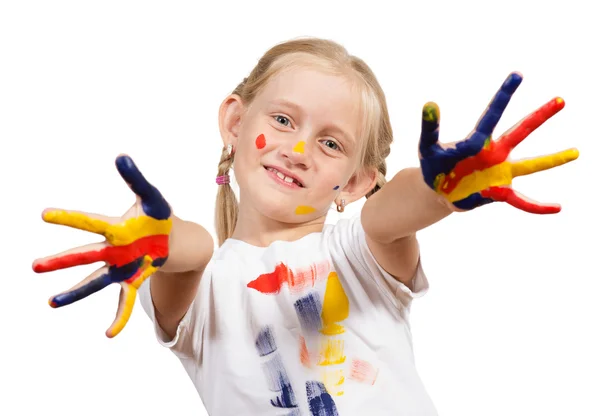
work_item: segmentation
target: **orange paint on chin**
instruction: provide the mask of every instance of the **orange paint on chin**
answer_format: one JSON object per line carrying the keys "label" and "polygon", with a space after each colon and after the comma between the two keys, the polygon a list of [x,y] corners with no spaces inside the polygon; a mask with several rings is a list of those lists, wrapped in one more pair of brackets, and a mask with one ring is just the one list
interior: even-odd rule
{"label": "orange paint on chin", "polygon": [[261,149],[265,147],[266,145],[266,140],[264,134],[260,134],[256,139],[255,143],[257,148],[257,149]]}

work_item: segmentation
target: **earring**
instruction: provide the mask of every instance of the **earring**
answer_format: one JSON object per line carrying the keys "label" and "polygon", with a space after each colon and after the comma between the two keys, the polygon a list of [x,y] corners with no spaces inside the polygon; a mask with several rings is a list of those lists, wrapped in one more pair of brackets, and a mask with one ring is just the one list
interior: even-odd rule
{"label": "earring", "polygon": [[341,199],[341,203],[338,205],[337,206],[337,212],[342,213],[344,212],[345,206],[346,204],[345,199]]}
{"label": "earring", "polygon": [[232,144],[228,144],[227,147],[227,152],[228,156],[231,156],[233,152],[233,146]]}

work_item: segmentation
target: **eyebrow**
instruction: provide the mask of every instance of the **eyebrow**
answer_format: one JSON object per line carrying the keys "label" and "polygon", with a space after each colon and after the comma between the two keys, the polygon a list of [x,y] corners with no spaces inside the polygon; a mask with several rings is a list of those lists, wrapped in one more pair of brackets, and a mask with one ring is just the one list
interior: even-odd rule
{"label": "eyebrow", "polygon": [[[276,99],[268,102],[269,105],[280,106],[302,113],[304,113],[302,107],[295,103],[284,99]],[[335,133],[339,133],[342,137],[344,139],[352,144],[356,141],[353,136],[340,127],[334,124],[329,124],[325,130]]]}

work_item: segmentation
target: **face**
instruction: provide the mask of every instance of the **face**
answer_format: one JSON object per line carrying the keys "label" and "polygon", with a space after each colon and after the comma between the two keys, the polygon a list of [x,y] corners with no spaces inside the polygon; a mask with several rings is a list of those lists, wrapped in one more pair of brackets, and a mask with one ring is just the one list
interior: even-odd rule
{"label": "face", "polygon": [[369,183],[361,185],[354,175],[361,147],[359,132],[360,126],[359,99],[346,78],[330,75],[314,69],[297,68],[282,72],[270,81],[241,116],[237,125],[233,124],[231,139],[235,148],[234,173],[240,188],[240,210],[251,208],[263,215],[277,221],[289,223],[299,223],[325,217],[334,199],[344,198],[347,203],[364,195],[368,190]]}

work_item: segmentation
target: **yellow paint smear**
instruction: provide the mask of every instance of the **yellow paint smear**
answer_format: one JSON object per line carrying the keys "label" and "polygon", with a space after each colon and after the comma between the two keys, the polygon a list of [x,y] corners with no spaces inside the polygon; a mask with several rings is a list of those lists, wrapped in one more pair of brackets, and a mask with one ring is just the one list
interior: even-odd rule
{"label": "yellow paint smear", "polygon": [[344,327],[338,324],[349,316],[349,302],[342,285],[336,272],[330,272],[327,282],[325,291],[321,317],[322,317],[323,327],[320,332],[325,335],[335,335],[343,333],[345,331]]}
{"label": "yellow paint smear", "polygon": [[301,206],[303,205],[296,207],[295,214],[298,215],[303,215],[312,213],[316,211],[317,210],[313,207],[309,206]]}
{"label": "yellow paint smear", "polygon": [[[476,171],[462,178],[456,187],[446,197],[451,202],[459,201],[473,194],[492,187],[501,187],[510,185],[514,177],[526,175],[553,168],[572,161],[578,158],[579,154],[578,149],[571,149],[549,155],[524,160],[515,162],[507,161],[500,163],[482,171]],[[445,183],[442,177],[437,183]]]}
{"label": "yellow paint smear", "polygon": [[334,370],[327,370],[322,372],[321,378],[324,385],[328,393],[337,396],[342,396],[344,393],[343,389],[343,385],[345,380],[344,371],[341,369]]}
{"label": "yellow paint smear", "polygon": [[294,152],[302,154],[304,153],[305,144],[307,144],[303,141],[299,141],[294,147],[293,150]]}
{"label": "yellow paint smear", "polygon": [[113,224],[97,219],[92,218],[82,213],[59,210],[45,212],[43,219],[47,222],[71,227],[105,236],[108,242],[115,246],[119,246],[128,245],[141,238],[154,235],[168,235],[172,227],[172,221],[170,218],[166,220],[158,220],[148,216],[141,216],[129,219],[121,223]]}
{"label": "yellow paint smear", "polygon": [[329,338],[320,342],[319,351],[319,355],[318,366],[327,366],[341,364],[345,362],[346,358],[344,354],[344,340],[338,339],[333,339]]}

